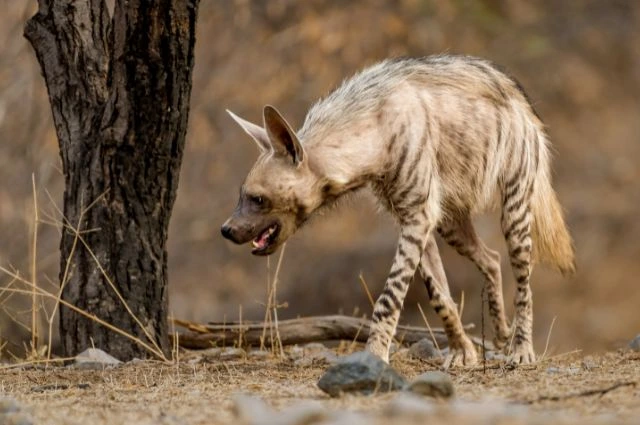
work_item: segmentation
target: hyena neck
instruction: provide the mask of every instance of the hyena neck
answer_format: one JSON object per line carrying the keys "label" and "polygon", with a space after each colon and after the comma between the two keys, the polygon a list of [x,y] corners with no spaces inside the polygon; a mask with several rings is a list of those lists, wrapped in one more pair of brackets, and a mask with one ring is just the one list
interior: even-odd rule
{"label": "hyena neck", "polygon": [[305,146],[309,159],[311,168],[316,175],[320,184],[322,205],[338,199],[344,195],[356,191],[364,186],[382,171],[377,150],[378,138],[373,130],[363,131],[342,131],[334,135],[326,134],[316,142],[312,140]]}

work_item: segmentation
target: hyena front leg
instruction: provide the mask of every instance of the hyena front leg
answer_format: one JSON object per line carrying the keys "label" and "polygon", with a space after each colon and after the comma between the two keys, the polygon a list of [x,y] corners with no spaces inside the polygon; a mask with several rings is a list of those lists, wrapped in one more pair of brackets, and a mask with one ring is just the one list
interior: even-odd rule
{"label": "hyena front leg", "polygon": [[427,218],[427,214],[419,214],[419,217],[407,221],[401,227],[400,237],[392,268],[389,274],[382,292],[375,304],[372,316],[372,329],[365,348],[388,363],[390,345],[396,329],[405,296],[416,271],[419,262],[426,242],[432,227]]}
{"label": "hyena front leg", "polygon": [[504,305],[499,253],[488,248],[477,235],[470,217],[467,216],[456,220],[447,220],[438,227],[438,231],[441,237],[461,255],[471,260],[484,276],[485,280],[484,286],[487,294],[489,312],[491,317],[495,336],[494,345],[498,348],[503,348],[509,339],[509,329],[506,318]]}
{"label": "hyena front leg", "polygon": [[532,242],[531,233],[531,227],[532,215],[530,207],[530,187],[523,183],[510,189],[507,185],[503,202],[501,225],[506,240],[512,268],[516,279],[515,310],[513,342],[513,348],[509,357],[510,362],[527,364],[535,361],[532,339],[533,309],[532,294],[529,282],[532,268],[531,263]]}
{"label": "hyena front leg", "polygon": [[477,363],[477,353],[473,344],[464,331],[456,305],[451,297],[446,276],[435,240],[432,234],[428,239],[420,264],[419,269],[429,295],[431,305],[442,321],[448,339],[450,352],[444,363],[445,368],[452,366],[470,366]]}

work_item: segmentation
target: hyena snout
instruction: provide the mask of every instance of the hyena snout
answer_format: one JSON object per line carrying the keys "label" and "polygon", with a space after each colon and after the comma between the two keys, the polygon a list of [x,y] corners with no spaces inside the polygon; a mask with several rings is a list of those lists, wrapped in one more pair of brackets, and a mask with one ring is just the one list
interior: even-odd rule
{"label": "hyena snout", "polygon": [[281,234],[282,224],[277,218],[264,216],[232,216],[221,226],[221,233],[223,237],[237,244],[243,244],[251,242],[252,252],[255,255],[269,255],[275,251],[281,242]]}
{"label": "hyena snout", "polygon": [[221,233],[223,237],[229,240],[233,241],[233,230],[231,226],[226,223],[222,225],[221,229]]}
{"label": "hyena snout", "polygon": [[229,218],[221,227],[221,233],[223,237],[237,244],[243,244],[251,240],[254,232],[254,226],[252,226],[247,223],[238,223],[233,220],[233,218]]}

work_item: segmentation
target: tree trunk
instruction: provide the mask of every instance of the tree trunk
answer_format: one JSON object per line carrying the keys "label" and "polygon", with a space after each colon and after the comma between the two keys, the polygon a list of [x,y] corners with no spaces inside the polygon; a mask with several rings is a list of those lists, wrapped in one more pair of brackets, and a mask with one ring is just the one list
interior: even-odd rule
{"label": "tree trunk", "polygon": [[[39,10],[25,25],[25,35],[35,50],[47,86],[59,143],[65,182],[60,279],[63,299],[98,318],[90,319],[62,306],[60,310],[60,327],[63,355],[70,356],[91,346],[103,349],[123,360],[150,355],[166,356],[169,351],[167,316],[167,231],[177,188],[188,116],[198,0],[117,0],[112,19],[104,0],[39,0]],[[101,319],[130,336],[100,324]]]}

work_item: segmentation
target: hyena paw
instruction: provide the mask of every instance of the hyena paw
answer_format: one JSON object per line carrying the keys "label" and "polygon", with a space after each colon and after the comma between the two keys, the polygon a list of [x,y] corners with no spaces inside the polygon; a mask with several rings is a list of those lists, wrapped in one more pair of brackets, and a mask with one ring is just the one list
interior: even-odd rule
{"label": "hyena paw", "polygon": [[377,356],[381,358],[384,362],[389,363],[389,348],[383,346],[379,341],[368,341],[366,345],[366,350]]}
{"label": "hyena paw", "polygon": [[535,362],[535,354],[533,350],[532,342],[524,342],[519,344],[514,347],[513,352],[509,355],[508,359],[508,363],[516,365],[521,364],[530,364]]}
{"label": "hyena paw", "polygon": [[467,367],[476,365],[478,362],[478,356],[475,347],[471,341],[465,336],[459,344],[451,344],[450,351],[444,360],[443,367],[448,370],[451,367]]}

